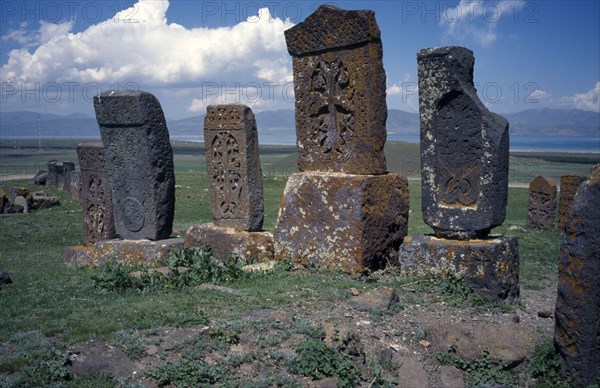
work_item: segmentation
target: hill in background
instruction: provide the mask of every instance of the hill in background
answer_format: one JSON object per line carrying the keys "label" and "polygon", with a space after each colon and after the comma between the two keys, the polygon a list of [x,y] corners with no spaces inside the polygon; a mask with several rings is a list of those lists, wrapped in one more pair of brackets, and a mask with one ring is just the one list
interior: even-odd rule
{"label": "hill in background", "polygon": [[[600,135],[600,113],[573,109],[533,109],[504,115],[510,122],[511,135],[546,136],[580,136],[591,137]],[[33,138],[64,137],[99,137],[99,131],[95,118],[78,113],[65,116],[48,113],[38,113],[26,111],[0,113],[0,138],[17,137]],[[255,113],[261,144],[294,143],[295,137],[294,110],[289,109]],[[387,128],[389,140],[401,140],[403,136],[418,136],[419,128],[419,114],[393,109],[388,110]],[[204,115],[176,120],[167,120],[171,138],[202,137]]]}

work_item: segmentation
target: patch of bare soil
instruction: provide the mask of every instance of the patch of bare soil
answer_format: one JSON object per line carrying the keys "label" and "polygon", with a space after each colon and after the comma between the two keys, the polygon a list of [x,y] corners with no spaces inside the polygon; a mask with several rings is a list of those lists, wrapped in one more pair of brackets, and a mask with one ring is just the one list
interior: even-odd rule
{"label": "patch of bare soil", "polygon": [[[299,356],[299,345],[310,339],[321,340],[331,348],[344,350],[356,367],[360,380],[353,385],[363,387],[380,386],[384,383],[404,387],[462,387],[468,384],[468,377],[456,367],[441,364],[436,358],[437,352],[446,352],[453,345],[458,355],[466,359],[482,356],[486,352],[519,373],[524,371],[537,343],[552,337],[554,322],[553,308],[556,296],[556,279],[545,284],[542,290],[521,290],[521,298],[507,312],[451,307],[433,293],[417,291],[409,286],[395,290],[400,300],[381,309],[382,293],[369,295],[363,290],[347,290],[348,297],[332,308],[318,310],[300,303],[286,310],[269,309],[244,311],[237,321],[211,322],[205,325],[183,328],[165,327],[146,332],[140,331],[137,340],[144,348],[132,358],[127,355],[127,345],[92,340],[77,344],[70,349],[71,371],[74,375],[102,372],[150,387],[157,386],[157,380],[146,373],[166,364],[179,365],[185,359],[218,371],[214,384],[234,381],[252,386],[335,386],[341,383],[338,378],[324,378],[315,380],[290,372],[290,363]],[[370,309],[352,302],[353,298],[374,298],[378,308]],[[534,383],[521,373],[521,386],[530,386]],[[382,278],[381,288],[387,285]]]}

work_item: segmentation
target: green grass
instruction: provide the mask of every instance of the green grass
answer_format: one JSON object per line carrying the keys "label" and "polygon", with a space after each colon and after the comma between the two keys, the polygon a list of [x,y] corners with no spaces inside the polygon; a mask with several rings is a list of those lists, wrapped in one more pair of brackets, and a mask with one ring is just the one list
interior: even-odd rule
{"label": "green grass", "polygon": [[[347,297],[346,292],[349,288],[374,288],[378,284],[365,284],[363,279],[328,271],[275,272],[265,275],[241,278],[229,285],[245,294],[241,297],[213,291],[195,291],[191,289],[166,289],[149,293],[129,292],[103,292],[95,287],[91,277],[96,271],[67,269],[64,265],[64,248],[82,242],[82,213],[80,205],[62,193],[44,188],[48,192],[61,198],[61,206],[28,214],[0,215],[0,267],[10,273],[14,283],[0,289],[0,385],[4,375],[35,367],[40,360],[53,360],[53,352],[71,344],[94,337],[110,340],[122,339],[133,330],[146,330],[166,325],[179,326],[193,325],[202,316],[223,322],[236,321],[244,310],[264,308],[281,309],[326,310],[335,306]],[[544,289],[549,279],[556,276],[556,264],[559,253],[560,231],[556,229],[538,231],[525,228],[528,189],[510,188],[506,220],[494,233],[518,236],[520,252],[520,280],[523,288]],[[201,155],[189,149],[176,154],[176,190],[175,231],[181,235],[191,224],[211,222],[206,175],[202,172]],[[264,174],[265,218],[264,228],[270,231],[274,229],[286,177],[279,173],[293,170],[295,156],[282,156],[290,149],[274,147],[261,154]],[[409,233],[430,233],[431,229],[422,220],[420,182],[409,181],[410,200]],[[413,145],[405,143],[387,146],[388,161],[397,166],[408,162]],[[544,161],[543,165],[556,171],[565,171],[576,165],[588,169],[589,165],[582,163],[561,163]],[[39,189],[25,181],[13,181],[9,184]],[[111,381],[104,376],[89,376],[89,381]],[[40,155],[37,162],[45,159]]]}

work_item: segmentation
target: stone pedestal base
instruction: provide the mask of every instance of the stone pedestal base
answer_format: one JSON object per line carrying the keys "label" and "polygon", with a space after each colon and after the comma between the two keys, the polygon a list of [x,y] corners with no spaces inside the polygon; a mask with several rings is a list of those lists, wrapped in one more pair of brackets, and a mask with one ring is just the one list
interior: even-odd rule
{"label": "stone pedestal base", "polygon": [[200,224],[190,227],[185,234],[185,248],[200,247],[206,245],[210,246],[215,257],[221,260],[225,260],[233,254],[244,259],[250,259],[263,261],[273,259],[273,238],[271,233],[265,232],[252,232],[242,231],[232,228],[218,226],[212,224]]}
{"label": "stone pedestal base", "polygon": [[446,274],[449,270],[463,275],[466,283],[478,293],[492,299],[504,299],[511,301],[519,295],[519,264],[518,241],[516,237],[500,236],[495,238],[472,240],[449,240],[427,235],[406,236],[399,250],[399,265],[403,274],[409,275]]}
{"label": "stone pedestal base", "polygon": [[399,245],[407,232],[408,216],[408,187],[406,177],[393,173],[381,175],[352,175],[337,173],[299,173],[290,176],[284,192],[277,225],[274,232],[275,252],[275,259],[280,260],[290,258],[297,265],[336,269],[340,269],[349,273],[359,273],[368,268],[376,269],[384,266],[387,262],[396,260]]}
{"label": "stone pedestal base", "polygon": [[155,241],[145,240],[106,240],[97,242],[90,246],[74,246],[66,247],[65,252],[65,261],[67,266],[72,267],[97,266],[109,261],[130,264],[143,264],[152,265],[167,257],[174,251],[184,248],[184,241],[181,237]]}

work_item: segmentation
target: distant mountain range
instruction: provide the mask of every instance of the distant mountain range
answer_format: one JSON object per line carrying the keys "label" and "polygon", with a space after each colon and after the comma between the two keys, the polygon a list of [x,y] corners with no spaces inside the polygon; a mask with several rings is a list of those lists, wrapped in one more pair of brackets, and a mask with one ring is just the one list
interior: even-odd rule
{"label": "distant mountain range", "polygon": [[[514,135],[543,136],[580,136],[591,137],[600,136],[600,113],[573,109],[531,109],[516,113],[504,114],[510,123],[510,132]],[[77,113],[65,116],[48,113],[38,113],[27,111],[0,113],[0,138],[17,137],[69,137],[74,138],[99,137],[99,131],[95,118]],[[275,139],[295,139],[294,111],[290,109],[259,112],[255,114],[262,144],[266,144]],[[393,109],[389,109],[387,122],[388,140],[404,136],[419,136],[419,114]],[[176,120],[167,120],[170,134],[174,138],[182,138],[202,135],[204,115]]]}

